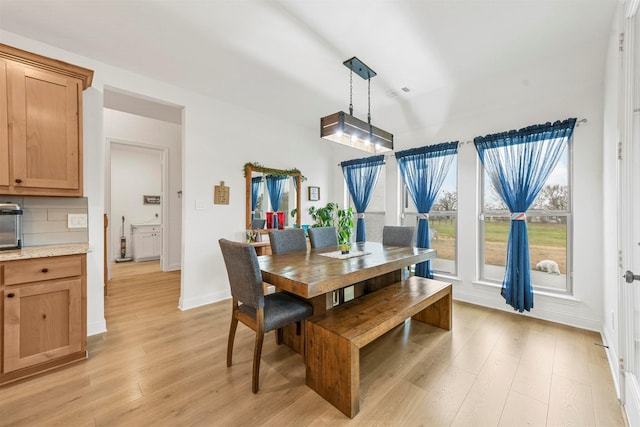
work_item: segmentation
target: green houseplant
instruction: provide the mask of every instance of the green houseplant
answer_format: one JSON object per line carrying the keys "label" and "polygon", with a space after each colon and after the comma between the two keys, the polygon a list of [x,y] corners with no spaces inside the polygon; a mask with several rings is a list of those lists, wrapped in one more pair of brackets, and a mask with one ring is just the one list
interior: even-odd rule
{"label": "green houseplant", "polygon": [[354,224],[353,217],[353,210],[351,207],[344,209],[340,209],[337,203],[330,202],[324,207],[316,208],[312,206],[308,210],[311,217],[315,222],[311,227],[335,227],[338,235],[338,242],[343,253],[348,253],[350,246],[353,233]]}

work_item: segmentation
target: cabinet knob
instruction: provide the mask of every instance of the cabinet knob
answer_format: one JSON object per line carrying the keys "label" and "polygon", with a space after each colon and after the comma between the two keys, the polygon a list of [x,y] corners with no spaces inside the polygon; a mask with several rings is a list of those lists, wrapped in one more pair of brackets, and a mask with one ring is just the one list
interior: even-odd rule
{"label": "cabinet knob", "polygon": [[47,273],[49,271],[48,268],[44,268],[40,271],[43,273]]}
{"label": "cabinet knob", "polygon": [[7,293],[7,298],[12,298],[16,295],[13,293],[9,293],[8,295]]}
{"label": "cabinet knob", "polygon": [[18,178],[16,180],[15,178],[15,183],[20,184],[22,183],[22,180]]}

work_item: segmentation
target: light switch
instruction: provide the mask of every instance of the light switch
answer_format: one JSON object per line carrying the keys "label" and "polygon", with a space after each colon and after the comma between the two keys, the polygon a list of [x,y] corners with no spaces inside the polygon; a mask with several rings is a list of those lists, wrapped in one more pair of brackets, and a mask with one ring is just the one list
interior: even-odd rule
{"label": "light switch", "polygon": [[87,214],[68,214],[67,219],[68,223],[67,225],[69,229],[76,228],[87,228]]}

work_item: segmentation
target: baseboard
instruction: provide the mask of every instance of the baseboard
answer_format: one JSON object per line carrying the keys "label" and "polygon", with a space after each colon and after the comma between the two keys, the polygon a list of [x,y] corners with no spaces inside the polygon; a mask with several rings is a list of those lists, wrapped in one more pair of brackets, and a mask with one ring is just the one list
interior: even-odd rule
{"label": "baseboard", "polygon": [[621,390],[619,378],[619,364],[618,366],[619,356],[616,347],[612,343],[616,342],[611,338],[609,330],[603,329],[601,333],[603,344],[607,346],[606,351],[607,358],[610,369],[611,374],[618,399],[620,399],[621,395]]}
{"label": "baseboard", "polygon": [[217,302],[230,298],[230,294],[227,290],[227,292],[219,292],[211,294],[196,298],[186,299],[180,298],[179,304],[178,308],[183,311]]}
{"label": "baseboard", "polygon": [[[538,303],[530,312],[524,312],[519,314],[526,316],[562,324],[596,332],[600,332],[602,327],[602,319],[591,318],[572,313],[567,312],[566,308],[562,311],[551,310]],[[514,312],[513,308],[506,304],[505,300],[497,293],[495,295],[481,295],[462,292],[454,288],[454,300],[461,301],[509,312]]]}
{"label": "baseboard", "polygon": [[87,335],[90,336],[99,334],[103,333],[107,331],[106,324],[106,319],[102,319],[101,321],[92,323],[87,325]]}

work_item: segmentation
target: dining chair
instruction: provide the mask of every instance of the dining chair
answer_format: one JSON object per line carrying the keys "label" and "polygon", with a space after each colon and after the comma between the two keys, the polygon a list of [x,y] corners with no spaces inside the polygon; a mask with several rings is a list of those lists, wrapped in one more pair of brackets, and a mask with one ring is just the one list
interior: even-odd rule
{"label": "dining chair", "polygon": [[382,245],[403,246],[414,246],[415,242],[415,226],[384,226],[383,228]]}
{"label": "dining chair", "polygon": [[301,322],[313,314],[312,306],[304,301],[284,292],[280,292],[264,295],[263,290],[261,272],[255,250],[250,244],[234,242],[220,238],[219,243],[227,270],[232,296],[232,315],[228,339],[227,356],[227,367],[232,366],[232,357],[235,334],[238,320],[256,332],[253,361],[252,392],[257,393],[259,389],[259,376],[261,353],[265,333],[277,329],[277,343],[282,343],[282,328],[290,324],[296,324],[298,334],[301,334]]}
{"label": "dining chair", "polygon": [[333,246],[337,246],[338,242],[337,231],[335,227],[312,227],[307,230],[309,237],[311,248],[317,248]]}
{"label": "dining chair", "polygon": [[275,230],[269,231],[269,237],[272,254],[278,254],[297,251],[307,250],[307,244],[304,230],[299,228],[291,228],[293,229]]}
{"label": "dining chair", "polygon": [[262,229],[264,228],[266,223],[266,219],[253,219],[251,222],[251,228],[254,229]]}
{"label": "dining chair", "polygon": [[[415,246],[415,226],[384,226],[383,229],[382,245],[403,246]],[[404,279],[411,274],[411,266],[408,266],[406,271],[402,274]]]}

